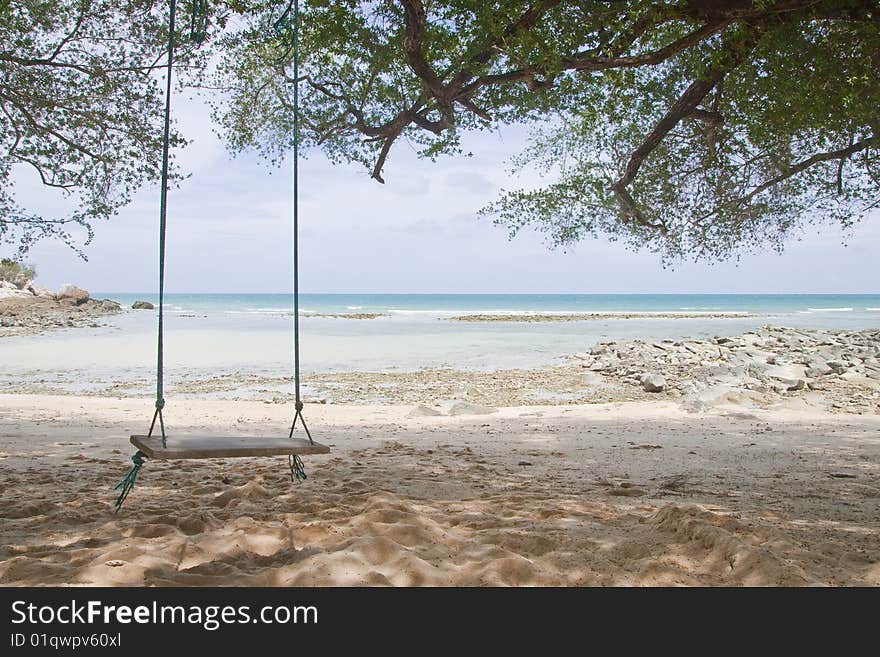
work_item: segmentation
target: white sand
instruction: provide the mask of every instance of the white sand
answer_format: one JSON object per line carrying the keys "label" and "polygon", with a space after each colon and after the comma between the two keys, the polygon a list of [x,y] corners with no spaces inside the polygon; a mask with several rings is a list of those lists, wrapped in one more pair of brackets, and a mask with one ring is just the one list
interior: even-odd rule
{"label": "white sand", "polygon": [[[333,446],[332,455],[305,458],[309,479],[300,485],[290,483],[284,458],[148,463],[121,514],[112,515],[113,491],[132,452],[127,435],[145,430],[151,410],[150,400],[36,395],[0,395],[0,583],[7,585],[261,585],[723,585],[880,584],[880,416],[830,415],[789,401],[789,410],[722,407],[691,415],[669,400],[598,405],[511,407],[490,415],[409,417],[412,406],[307,406],[306,413],[317,439]],[[283,433],[293,408],[262,403],[170,399],[165,413],[173,433]]]}

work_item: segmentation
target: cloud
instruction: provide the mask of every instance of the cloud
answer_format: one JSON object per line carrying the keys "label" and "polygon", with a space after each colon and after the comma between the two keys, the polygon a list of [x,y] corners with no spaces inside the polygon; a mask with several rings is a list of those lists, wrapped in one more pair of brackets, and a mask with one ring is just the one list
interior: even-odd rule
{"label": "cloud", "polygon": [[484,195],[497,190],[497,186],[484,175],[477,171],[458,171],[447,174],[446,179],[446,186],[453,190],[462,190],[472,194]]}

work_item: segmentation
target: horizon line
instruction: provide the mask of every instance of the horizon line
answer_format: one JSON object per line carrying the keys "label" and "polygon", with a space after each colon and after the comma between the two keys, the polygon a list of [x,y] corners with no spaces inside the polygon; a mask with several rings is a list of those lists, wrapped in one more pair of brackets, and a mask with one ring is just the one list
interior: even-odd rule
{"label": "horizon line", "polygon": [[[880,296],[880,292],[758,292],[751,291],[743,292],[365,292],[361,291],[343,292],[305,292],[301,291],[299,295],[336,295],[341,296],[348,295],[425,296],[685,296],[740,296],[745,295],[770,296]],[[180,291],[166,292],[166,294],[217,295],[244,294],[255,295],[292,295],[293,291]],[[95,294],[129,294],[154,295],[159,294],[157,290],[146,291],[98,290]]]}

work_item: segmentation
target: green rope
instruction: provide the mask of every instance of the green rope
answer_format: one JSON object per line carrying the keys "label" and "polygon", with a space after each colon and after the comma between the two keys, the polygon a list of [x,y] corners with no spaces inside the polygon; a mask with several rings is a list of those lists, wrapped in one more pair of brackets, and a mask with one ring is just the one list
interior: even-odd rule
{"label": "green rope", "polygon": [[208,16],[208,5],[207,0],[193,0],[190,27],[190,37],[191,41],[197,44],[203,43],[207,39]]}
{"label": "green rope", "polygon": [[172,85],[176,7],[176,0],[170,0],[169,33],[167,61],[167,71],[162,160],[160,199],[159,270],[159,303],[158,320],[156,394],[155,411],[149,434],[151,435],[158,416],[164,448],[167,440],[162,412],[165,404],[163,375],[164,367],[164,304],[167,204],[168,188]]}
{"label": "green rope", "polygon": [[289,455],[289,464],[291,481],[303,482],[307,479],[303,461],[301,459],[298,455],[292,454],[294,455]]}
{"label": "green rope", "polygon": [[294,30],[299,26],[295,24],[298,18],[298,2],[296,7],[294,7],[294,0],[291,0],[278,19],[273,22],[272,26],[276,34],[281,34],[286,31],[290,24],[291,13],[294,13]]}
{"label": "green rope", "polygon": [[[294,74],[293,91],[293,195],[292,199],[293,213],[293,335],[295,402],[295,415],[289,432],[292,438],[298,419],[302,421],[302,424],[310,443],[314,443],[302,412],[304,406],[301,393],[300,342],[299,319],[299,255],[298,206],[299,154],[300,137],[299,126],[299,100],[300,64],[299,41],[300,23],[299,0],[292,0],[281,16],[274,24],[275,31],[279,33],[292,26],[292,46]],[[303,480],[306,474],[301,470]],[[302,462],[297,456],[295,461]]]}
{"label": "green rope", "polygon": [[115,486],[113,490],[121,490],[115,502],[115,512],[118,513],[125,500],[135,485],[138,473],[145,463],[145,454],[138,450],[131,458],[133,465],[125,475],[120,483]]}
{"label": "green rope", "polygon": [[294,358],[295,398],[298,413],[302,407],[300,383],[299,315],[298,242],[298,183],[299,173],[298,169],[299,151],[299,0],[294,0],[293,7],[293,52],[294,74],[293,105],[294,109],[293,126],[294,149],[293,156],[293,284],[294,322]]}

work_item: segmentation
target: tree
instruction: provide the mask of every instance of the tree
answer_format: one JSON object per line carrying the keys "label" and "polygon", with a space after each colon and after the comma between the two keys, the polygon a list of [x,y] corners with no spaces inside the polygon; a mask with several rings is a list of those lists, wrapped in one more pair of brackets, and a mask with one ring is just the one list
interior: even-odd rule
{"label": "tree", "polygon": [[33,265],[26,265],[11,259],[5,258],[0,260],[0,282],[5,282],[10,283],[16,287],[22,289],[29,285],[36,276],[36,270]]}
{"label": "tree", "polygon": [[[56,236],[76,248],[75,226],[86,232],[86,244],[91,239],[93,221],[110,218],[142,184],[158,177],[161,152],[163,94],[157,70],[161,68],[168,38],[167,3],[155,0],[0,0],[0,151],[0,242],[17,246],[22,254],[38,239]],[[64,216],[45,216],[17,204],[13,186],[27,170],[44,184],[71,198],[76,209]],[[194,50],[183,48],[181,65],[194,62]],[[172,134],[174,146],[184,143],[180,135]]]}
{"label": "tree", "polygon": [[472,0],[302,1],[301,77],[292,79],[292,30],[280,19],[289,5],[270,0],[237,7],[237,26],[223,35],[217,84],[227,92],[214,111],[232,149],[257,148],[275,160],[292,147],[293,84],[302,87],[302,144],[321,147],[335,160],[362,162],[380,183],[391,147],[402,138],[418,144],[425,157],[458,152],[460,131],[512,122],[540,121],[541,129],[519,164],[535,164],[556,177],[544,188],[506,192],[488,211],[513,232],[530,225],[549,232],[553,244],[564,245],[598,232],[672,256],[723,257],[754,244],[780,245],[801,222],[815,220],[854,221],[880,202],[880,11],[875,0],[700,0],[656,1]]}

